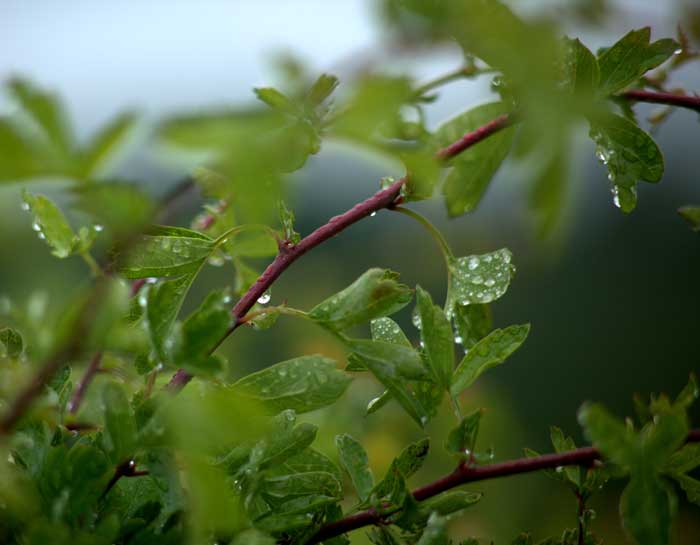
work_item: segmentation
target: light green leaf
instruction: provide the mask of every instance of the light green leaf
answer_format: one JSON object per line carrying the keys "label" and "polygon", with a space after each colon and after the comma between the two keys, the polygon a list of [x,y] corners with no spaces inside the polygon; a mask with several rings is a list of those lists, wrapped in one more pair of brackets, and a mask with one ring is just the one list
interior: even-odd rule
{"label": "light green leaf", "polygon": [[441,516],[445,517],[461,511],[478,503],[484,495],[480,493],[463,491],[450,491],[429,499],[421,503],[421,510],[428,513],[435,512]]}
{"label": "light green leaf", "polygon": [[254,88],[254,91],[257,98],[272,108],[287,113],[297,113],[297,110],[293,102],[286,96],[277,89],[270,87]]}
{"label": "light green leaf", "polygon": [[667,545],[669,541],[669,533],[671,521],[671,508],[669,498],[669,492],[658,478],[652,474],[645,472],[633,476],[622,494],[620,502],[620,512],[626,529],[640,545]]}
{"label": "light green leaf", "polygon": [[679,214],[689,225],[693,231],[700,231],[700,206],[683,206],[678,209]]}
{"label": "light green leaf", "polygon": [[76,207],[90,214],[96,222],[109,228],[118,236],[131,236],[136,229],[140,230],[150,221],[153,215],[153,204],[147,195],[134,185],[125,183],[109,182],[100,182],[102,183],[84,185],[74,189],[76,197]]}
{"label": "light green leaf", "polygon": [[464,390],[473,384],[482,373],[491,368],[504,362],[526,339],[530,329],[530,324],[510,326],[502,330],[498,328],[476,344],[464,357],[453,374],[451,390],[451,394],[456,397]]}
{"label": "light green leaf", "polygon": [[350,340],[348,344],[355,354],[363,360],[368,359],[381,361],[386,363],[394,368],[397,375],[408,379],[421,380],[427,379],[428,375],[424,367],[419,354],[413,347],[395,344],[387,342],[361,339]]}
{"label": "light green leaf", "polygon": [[153,348],[163,361],[167,361],[168,355],[165,346],[186,295],[196,275],[192,273],[161,281],[148,288],[146,310],[146,323]]}
{"label": "light green leaf", "polygon": [[33,195],[24,190],[22,198],[34,217],[32,227],[46,242],[51,248],[54,256],[65,259],[73,253],[77,240],[76,236],[62,212],[52,201],[42,195]]}
{"label": "light green leaf", "polygon": [[[506,128],[462,152],[450,161],[452,168],[448,174],[442,189],[449,215],[455,217],[475,209],[484,195],[489,183],[508,154],[513,140],[514,128]],[[434,136],[435,147],[442,148],[454,142],[466,134],[493,120],[500,115],[508,112],[509,108],[502,101],[482,105],[459,115],[439,127]]]}
{"label": "light green leaf", "polygon": [[244,377],[233,385],[233,390],[245,396],[257,399],[274,413],[287,409],[292,409],[299,413],[312,411],[332,404],[345,392],[351,380],[349,376],[337,369],[335,361],[319,355],[309,355],[281,362],[263,370]]}
{"label": "light green leaf", "polygon": [[322,104],[333,92],[339,84],[339,81],[337,77],[333,75],[324,73],[319,76],[310,88],[307,94],[307,99],[309,103],[315,106]]}
{"label": "light green leaf", "polygon": [[493,327],[493,320],[490,307],[486,304],[472,304],[470,305],[455,305],[453,309],[454,314],[455,340],[456,344],[462,344],[465,350],[471,349],[475,344],[488,335]]}
{"label": "light green leaf", "polygon": [[292,244],[297,244],[301,239],[299,233],[295,231],[294,227],[295,217],[294,213],[288,209],[283,200],[279,200],[278,205],[279,213],[284,235],[284,240],[288,241]]}
{"label": "light green leaf", "polygon": [[633,122],[620,116],[611,113],[590,118],[589,135],[596,145],[596,156],[608,168],[614,204],[627,214],[636,207],[637,196],[635,187],[638,180],[654,183],[661,181],[664,170],[664,161],[662,153],[653,139]]}
{"label": "light green leaf", "polygon": [[392,314],[404,307],[412,299],[412,293],[409,287],[397,282],[398,274],[384,269],[372,268],[367,271],[348,287],[314,307],[309,313],[309,317],[324,326],[334,330],[341,331],[356,325],[368,322],[372,319]]}
{"label": "light green leaf", "polygon": [[457,456],[462,459],[470,457],[475,450],[475,446],[479,430],[480,421],[483,411],[479,409],[464,417],[458,426],[452,429],[449,433],[445,443],[445,447],[448,452]]}
{"label": "light green leaf", "polygon": [[374,479],[369,464],[368,457],[362,445],[348,434],[342,434],[335,437],[335,443],[339,453],[340,463],[349,475],[354,486],[361,501],[365,501],[368,497],[374,485]]}
{"label": "light green leaf", "polygon": [[606,96],[622,90],[635,82],[648,71],[658,66],[672,56],[675,50],[679,48],[678,43],[671,39],[663,39],[650,43],[651,30],[648,26],[640,29],[631,31],[600,55],[598,59],[600,68],[600,94]]}
{"label": "light green leaf", "polygon": [[452,328],[447,318],[441,309],[433,303],[429,293],[417,286],[416,290],[417,304],[416,308],[420,319],[420,328],[424,357],[433,376],[435,381],[442,386],[445,390],[449,389],[454,368],[454,342]]}
{"label": "light green leaf", "polygon": [[565,38],[564,83],[571,91],[577,94],[590,94],[598,87],[600,79],[600,71],[596,57],[579,39],[571,39]]}
{"label": "light green leaf", "polygon": [[137,118],[134,113],[128,112],[117,116],[102,128],[93,138],[86,148],[82,152],[81,164],[80,168],[82,176],[86,178],[93,178],[103,175],[107,172],[112,161],[124,145],[136,123]]}
{"label": "light green leaf", "polygon": [[[559,453],[574,450],[576,446],[572,438],[565,436],[561,429],[553,425],[550,429],[550,438],[556,453]],[[581,474],[581,469],[576,466],[564,466],[563,472],[567,480],[572,483],[576,488],[580,487],[582,483]]]}
{"label": "light green leaf", "polygon": [[102,398],[104,406],[104,411],[105,426],[103,436],[104,447],[109,457],[114,464],[119,464],[124,462],[134,455],[136,447],[136,424],[126,395],[122,387],[113,382],[107,382],[102,391]]}
{"label": "light green leaf", "polygon": [[7,327],[3,328],[0,328],[0,342],[4,347],[6,355],[11,358],[16,358],[20,356],[24,348],[23,338],[19,332],[12,328]]}
{"label": "light green leaf", "polygon": [[373,319],[370,324],[372,339],[376,341],[380,341],[409,347],[413,347],[398,324],[390,318],[386,317],[381,318]]}
{"label": "light green leaf", "polygon": [[266,478],[262,485],[265,493],[275,498],[286,498],[292,496],[323,495],[334,498],[342,498],[342,486],[335,476],[329,473],[314,471],[315,472],[297,473],[285,476]]}
{"label": "light green leaf", "polygon": [[605,408],[598,404],[586,403],[580,409],[578,415],[579,423],[583,426],[586,436],[596,447],[600,449],[604,456],[618,465],[623,467],[629,464],[635,452],[636,442],[633,431],[628,428],[624,423],[612,416]]}
{"label": "light green leaf", "polygon": [[464,305],[489,303],[501,297],[506,291],[515,272],[515,266],[511,264],[512,254],[506,247],[496,251],[479,255],[474,255],[452,259],[449,265],[452,276],[452,281],[449,290],[449,311],[454,304]]}
{"label": "light green leaf", "polygon": [[198,232],[180,228],[155,228],[150,235],[143,236],[138,244],[132,249],[122,256],[118,264],[118,269],[121,274],[130,279],[150,277],[170,277],[197,272],[215,248],[214,241]]}

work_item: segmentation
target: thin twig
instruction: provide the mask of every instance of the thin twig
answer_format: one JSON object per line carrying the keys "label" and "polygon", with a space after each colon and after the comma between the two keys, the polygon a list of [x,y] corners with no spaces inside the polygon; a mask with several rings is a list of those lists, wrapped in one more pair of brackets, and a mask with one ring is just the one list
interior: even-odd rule
{"label": "thin twig", "polygon": [[71,414],[75,414],[78,410],[88,387],[99,370],[102,358],[102,352],[96,352],[88,366],[82,378],[78,384],[68,405],[68,409]]}
{"label": "thin twig", "polygon": [[661,104],[685,108],[700,112],[700,96],[687,95],[665,92],[655,92],[637,89],[635,89],[623,93],[619,96],[626,99],[637,102],[643,102]]}

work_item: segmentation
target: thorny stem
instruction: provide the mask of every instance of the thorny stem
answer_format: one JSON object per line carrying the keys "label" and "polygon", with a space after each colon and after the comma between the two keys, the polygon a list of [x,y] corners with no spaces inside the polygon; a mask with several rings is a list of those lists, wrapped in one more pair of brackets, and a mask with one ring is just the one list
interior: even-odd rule
{"label": "thorny stem", "polygon": [[[416,501],[423,501],[453,488],[467,483],[508,476],[565,466],[577,465],[582,466],[590,466],[603,457],[595,447],[585,447],[559,453],[541,455],[536,457],[516,459],[485,466],[477,466],[462,464],[449,474],[427,485],[415,489],[412,493]],[[305,544],[312,545],[366,526],[379,524],[385,521],[373,510],[367,510],[324,525]],[[692,431],[688,434],[687,442],[700,442],[700,428]]]}

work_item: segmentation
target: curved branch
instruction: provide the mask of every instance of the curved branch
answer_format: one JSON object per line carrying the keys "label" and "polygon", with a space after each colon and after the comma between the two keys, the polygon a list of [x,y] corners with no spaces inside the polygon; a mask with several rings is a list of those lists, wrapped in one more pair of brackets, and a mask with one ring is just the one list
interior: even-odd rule
{"label": "curved branch", "polygon": [[[471,466],[463,464],[447,475],[427,485],[415,489],[412,493],[416,501],[422,501],[463,484],[495,478],[509,476],[541,470],[574,465],[589,466],[603,457],[595,447],[582,447],[574,450],[506,461],[485,466]],[[363,527],[383,523],[382,519],[374,509],[354,514],[321,527],[305,544],[312,545]],[[686,442],[700,442],[700,429],[694,429],[688,435]]]}
{"label": "curved branch", "polygon": [[634,89],[623,93],[619,96],[626,99],[637,102],[642,102],[653,103],[685,108],[700,112],[700,96],[686,95],[664,92],[655,92],[638,89]]}

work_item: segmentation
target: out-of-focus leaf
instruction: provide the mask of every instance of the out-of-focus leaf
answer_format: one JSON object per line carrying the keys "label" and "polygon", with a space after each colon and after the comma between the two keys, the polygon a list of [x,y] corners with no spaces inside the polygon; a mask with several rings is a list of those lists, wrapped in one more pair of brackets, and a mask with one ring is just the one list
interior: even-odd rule
{"label": "out-of-focus leaf", "polygon": [[118,271],[127,278],[166,277],[180,276],[184,274],[197,272],[215,248],[215,242],[204,234],[182,228],[162,227],[155,227],[149,235],[144,235],[138,244],[124,254],[118,264]]}
{"label": "out-of-focus leaf", "polygon": [[700,506],[700,481],[687,475],[676,475],[674,478],[685,492],[689,501]]}
{"label": "out-of-focus leaf", "polygon": [[[444,183],[443,192],[449,215],[453,217],[474,210],[481,200],[491,180],[511,149],[514,128],[505,128],[483,141],[469,148],[450,160],[451,169]],[[482,105],[461,114],[442,125],[434,135],[434,145],[441,148],[454,142],[466,134],[493,120],[500,115],[508,112],[509,108],[501,101]]]}
{"label": "out-of-focus leaf", "polygon": [[99,177],[107,172],[113,160],[128,139],[137,120],[136,114],[129,112],[117,116],[103,127],[93,138],[86,148],[82,152],[80,169],[83,177],[90,178]]}
{"label": "out-of-focus leaf", "polygon": [[349,376],[337,369],[335,361],[319,355],[309,355],[281,362],[263,370],[244,377],[233,385],[233,390],[245,396],[257,399],[272,412],[278,412],[287,409],[292,409],[298,413],[309,412],[334,403],[345,391],[351,380]]}
{"label": "out-of-focus leaf", "polygon": [[310,88],[307,94],[307,100],[313,105],[317,106],[324,102],[333,92],[337,88],[339,81],[337,77],[331,74],[326,74],[324,73],[319,76]]}
{"label": "out-of-focus leaf", "polygon": [[690,226],[693,231],[700,231],[700,206],[683,206],[678,209],[679,214]]}
{"label": "out-of-focus leaf", "polygon": [[648,71],[658,66],[672,56],[675,50],[679,47],[678,43],[671,39],[663,39],[650,43],[651,30],[649,26],[640,29],[631,31],[612,46],[604,51],[598,58],[600,69],[600,94],[609,95],[622,90],[636,81]]}
{"label": "out-of-focus leaf", "polygon": [[3,328],[0,328],[0,342],[4,347],[6,355],[11,358],[16,358],[20,356],[24,348],[23,338],[19,332],[12,328],[7,327]]}
{"label": "out-of-focus leaf", "polygon": [[487,304],[481,304],[459,305],[454,306],[455,343],[464,345],[465,350],[469,350],[492,330],[493,324],[492,314],[490,308]]}
{"label": "out-of-focus leaf", "polygon": [[496,329],[470,349],[464,357],[454,372],[452,380],[451,394],[456,397],[464,390],[473,384],[480,375],[491,367],[501,364],[524,342],[529,332],[530,324],[510,326],[502,330]]}
{"label": "out-of-focus leaf", "polygon": [[620,421],[612,416],[605,408],[597,404],[586,403],[579,409],[578,418],[588,438],[605,456],[616,464],[623,467],[629,464],[635,445],[634,433]]}
{"label": "out-of-focus leaf", "polygon": [[608,168],[614,204],[624,212],[628,213],[635,208],[637,199],[636,184],[638,180],[654,183],[661,181],[664,170],[664,161],[662,153],[652,138],[634,123],[620,116],[611,113],[590,118],[590,137],[596,144],[596,156]]}
{"label": "out-of-focus leaf", "polygon": [[280,464],[298,455],[306,450],[313,442],[316,436],[317,430],[317,426],[307,423],[303,423],[291,429],[279,431],[275,430],[271,436],[264,441],[260,447],[255,448],[260,451],[255,461],[258,467],[262,469]]}
{"label": "out-of-focus leaf", "polygon": [[[561,429],[553,425],[550,429],[550,439],[554,448],[557,453],[573,450],[577,447],[576,446],[572,438],[565,436]],[[566,466],[561,470],[569,481],[578,489],[582,483],[581,468],[574,466]]]}
{"label": "out-of-focus leaf", "polygon": [[404,307],[412,299],[412,293],[409,287],[397,282],[398,274],[384,269],[372,268],[367,271],[348,287],[317,305],[309,313],[310,318],[328,328],[339,331],[364,323],[376,318],[392,314]]}
{"label": "out-of-focus leaf", "polygon": [[447,533],[445,520],[436,513],[433,513],[430,517],[427,525],[416,545],[446,545],[450,542]]}
{"label": "out-of-focus leaf", "polygon": [[25,203],[34,217],[33,228],[38,234],[51,247],[53,255],[60,258],[66,258],[72,254],[76,245],[76,236],[62,212],[51,200],[42,195],[33,195],[24,190],[23,197]]}
{"label": "out-of-focus leaf", "polygon": [[104,387],[102,393],[104,408],[105,427],[103,437],[103,442],[105,450],[114,464],[119,464],[129,459],[135,452],[137,435],[134,417],[126,395],[122,387],[113,382],[108,382]]}
{"label": "out-of-focus leaf", "polygon": [[620,502],[620,512],[626,529],[638,543],[646,545],[667,545],[669,541],[669,535],[671,520],[671,508],[669,498],[669,492],[658,478],[650,473],[646,472],[633,476],[622,494]]}
{"label": "out-of-focus leaf", "polygon": [[458,426],[452,429],[449,433],[445,443],[445,447],[448,452],[462,458],[469,458],[474,451],[479,429],[480,420],[482,415],[482,410],[477,410],[463,418]]}
{"label": "out-of-focus leaf", "polygon": [[442,309],[434,305],[428,292],[417,286],[416,291],[418,315],[420,319],[420,329],[424,356],[436,383],[440,384],[445,390],[449,389],[454,368],[454,342],[452,328]]}
{"label": "out-of-focus leaf", "polygon": [[480,501],[483,495],[481,493],[462,491],[450,491],[420,503],[422,512],[429,513],[434,512],[444,517],[454,514],[474,505]]}
{"label": "out-of-focus leaf", "polygon": [[464,305],[489,303],[501,297],[506,291],[515,272],[515,266],[511,264],[512,254],[508,249],[504,248],[494,252],[478,255],[474,255],[452,259],[449,265],[452,276],[452,281],[449,287],[449,296],[450,304],[448,310],[451,314],[451,309],[454,304]]}
{"label": "out-of-focus leaf", "polygon": [[273,497],[284,497],[295,496],[316,495],[320,494],[334,498],[338,498],[342,497],[342,486],[335,476],[329,473],[316,471],[312,472],[299,473],[278,477],[272,477],[265,480],[263,485],[265,493]]}
{"label": "out-of-focus leaf", "polygon": [[98,184],[88,184],[73,190],[76,198],[75,206],[91,215],[97,223],[111,229],[117,237],[127,235],[139,230],[151,220],[153,212],[153,203],[143,192],[134,185],[114,182],[102,182]]}
{"label": "out-of-focus leaf", "polygon": [[686,473],[700,466],[700,445],[698,442],[693,444],[687,444],[673,454],[671,456],[662,470],[666,473]]}
{"label": "out-of-focus leaf", "polygon": [[339,453],[340,463],[349,475],[354,486],[361,501],[367,500],[374,485],[374,479],[370,468],[368,458],[364,449],[360,443],[348,434],[342,434],[335,437],[335,443]]}
{"label": "out-of-focus leaf", "polygon": [[255,88],[254,91],[258,99],[274,109],[276,109],[286,113],[296,113],[296,107],[290,99],[277,89],[269,87],[264,87],[260,88]]}

